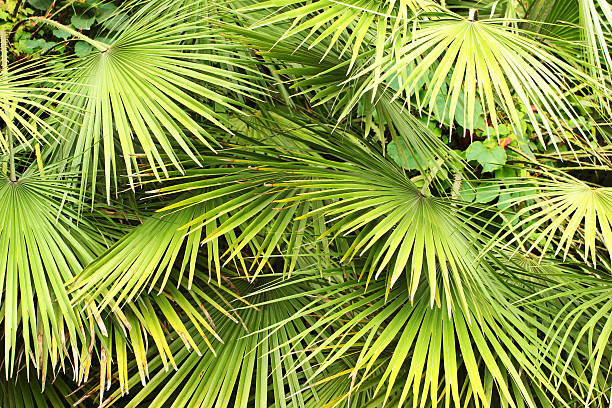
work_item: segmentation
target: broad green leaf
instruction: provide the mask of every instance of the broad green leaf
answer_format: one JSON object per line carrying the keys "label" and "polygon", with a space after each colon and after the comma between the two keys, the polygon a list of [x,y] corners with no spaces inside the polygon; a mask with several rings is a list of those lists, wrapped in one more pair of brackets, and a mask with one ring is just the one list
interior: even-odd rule
{"label": "broad green leaf", "polygon": [[477,141],[470,144],[466,151],[466,159],[469,161],[477,161],[482,166],[483,172],[492,172],[502,167],[506,162],[507,156],[504,148],[492,141],[485,143]]}
{"label": "broad green leaf", "polygon": [[81,41],[77,41],[75,44],[75,54],[79,57],[84,57],[86,56],[93,51],[93,47],[89,44],[87,42]]}
{"label": "broad green leaf", "polygon": [[28,0],[28,4],[29,4],[33,7],[39,10],[45,10],[45,11],[53,4],[53,0]]}
{"label": "broad green leaf", "polygon": [[71,17],[71,24],[78,30],[89,30],[95,21],[95,16],[89,17],[91,16],[75,14]]}

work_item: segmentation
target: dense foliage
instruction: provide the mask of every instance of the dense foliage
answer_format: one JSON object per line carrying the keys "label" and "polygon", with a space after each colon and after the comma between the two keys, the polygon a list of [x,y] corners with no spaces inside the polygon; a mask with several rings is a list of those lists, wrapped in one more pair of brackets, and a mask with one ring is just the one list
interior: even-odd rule
{"label": "dense foliage", "polygon": [[611,54],[612,8],[606,0],[161,0],[95,1],[0,0],[2,62],[0,76],[0,322],[0,406],[239,407],[611,407],[612,390],[612,289]]}

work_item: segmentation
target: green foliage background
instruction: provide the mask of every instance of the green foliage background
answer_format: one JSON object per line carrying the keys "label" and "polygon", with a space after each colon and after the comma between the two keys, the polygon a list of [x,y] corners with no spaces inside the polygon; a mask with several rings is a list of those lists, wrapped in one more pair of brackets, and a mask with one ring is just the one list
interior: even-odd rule
{"label": "green foliage background", "polygon": [[612,6],[605,0],[343,0],[126,0],[0,0],[0,164],[0,406],[239,407],[610,407],[612,392],[612,286],[611,55]]}

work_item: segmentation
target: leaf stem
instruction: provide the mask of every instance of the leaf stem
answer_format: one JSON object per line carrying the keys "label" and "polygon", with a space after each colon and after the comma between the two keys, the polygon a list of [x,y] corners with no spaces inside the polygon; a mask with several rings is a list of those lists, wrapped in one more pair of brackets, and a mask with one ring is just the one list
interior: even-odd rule
{"label": "leaf stem", "polygon": [[43,17],[31,17],[30,20],[50,25],[68,33],[79,39],[88,43],[96,48],[101,52],[109,51],[110,45],[104,43],[93,39],[71,28],[53,20]]}
{"label": "leaf stem", "polygon": [[[6,121],[6,134],[8,147],[9,161],[9,169],[10,173],[9,180],[13,182],[17,181],[16,180],[15,165],[15,160],[13,146],[12,133],[9,125],[10,117],[10,112],[8,109],[5,113]],[[7,48],[8,48],[6,32],[5,30],[0,30],[1,63],[2,77],[8,82],[8,65]]]}

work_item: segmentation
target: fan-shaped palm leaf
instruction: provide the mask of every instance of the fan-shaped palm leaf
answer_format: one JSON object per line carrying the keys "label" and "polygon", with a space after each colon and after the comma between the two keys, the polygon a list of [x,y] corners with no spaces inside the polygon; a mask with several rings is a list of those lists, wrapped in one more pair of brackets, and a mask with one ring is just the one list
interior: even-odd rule
{"label": "fan-shaped palm leaf", "polygon": [[[294,350],[288,345],[279,346],[307,328],[313,322],[313,318],[296,319],[279,329],[271,336],[266,327],[276,321],[289,318],[299,307],[310,300],[302,296],[300,292],[307,289],[306,278],[289,281],[270,290],[261,287],[257,290],[249,289],[241,281],[234,282],[241,292],[253,293],[247,298],[257,305],[257,309],[250,307],[241,313],[244,326],[232,322],[215,313],[214,320],[221,321],[218,330],[224,334],[225,344],[216,347],[217,356],[208,351],[200,357],[194,354],[187,354],[181,350],[175,354],[181,369],[174,372],[159,371],[144,388],[131,399],[127,406],[134,407],[144,404],[151,407],[185,407],[189,406],[240,407],[250,407],[287,406],[304,407],[304,400],[311,398],[319,399],[313,391],[300,392],[304,374],[291,371],[297,359],[292,356]],[[152,369],[159,365],[161,361],[157,358],[151,362]],[[304,372],[313,372],[313,368],[306,362]],[[182,346],[176,341],[169,346],[174,350]],[[128,382],[135,383],[139,378],[133,375]],[[120,395],[116,393],[108,399],[112,401]]]}
{"label": "fan-shaped palm leaf", "polygon": [[56,120],[62,120],[69,124],[70,120],[68,116],[57,111],[58,105],[69,111],[79,111],[75,107],[60,101],[57,90],[62,84],[57,73],[53,73],[46,61],[38,60],[9,64],[7,58],[7,51],[8,45],[5,31],[0,29],[0,35],[2,55],[0,78],[0,122],[3,126],[0,130],[0,148],[4,153],[13,149],[13,139],[32,148],[32,140],[45,141],[50,137],[56,139],[62,138],[61,133],[51,125],[44,117],[50,115]]}
{"label": "fan-shaped palm leaf", "polygon": [[306,362],[313,358],[325,358],[309,379],[314,380],[336,361],[350,355],[357,356],[354,365],[343,374],[351,379],[351,389],[334,406],[342,406],[367,381],[371,371],[383,366],[383,372],[377,375],[375,393],[385,395],[380,406],[403,406],[411,401],[413,406],[465,406],[472,400],[489,407],[493,383],[501,403],[510,406],[526,405],[532,407],[550,404],[551,400],[540,389],[553,396],[559,397],[552,383],[548,382],[544,371],[536,369],[537,342],[522,320],[520,311],[504,301],[502,293],[490,288],[496,297],[481,304],[483,292],[468,300],[468,308],[454,314],[450,320],[447,316],[445,300],[440,307],[431,308],[427,301],[426,291],[421,290],[413,303],[406,291],[393,288],[386,302],[382,296],[386,289],[384,284],[372,284],[365,291],[361,282],[347,282],[325,288],[327,301],[317,306],[310,305],[294,317],[299,317],[303,313],[323,314],[316,323],[286,344],[291,344],[318,333],[308,346]]}
{"label": "fan-shaped palm leaf", "polygon": [[[182,260],[180,267],[181,276],[189,264],[189,282],[187,286],[190,290],[193,281],[200,240],[199,231],[191,235],[188,230],[179,232],[179,228],[191,221],[195,215],[202,211],[199,207],[194,207],[172,213],[165,217],[158,216],[150,217],[116,243],[90,265],[70,284],[71,291],[75,291],[75,301],[86,299],[94,299],[104,292],[104,300],[98,307],[103,308],[112,302],[113,306],[121,306],[126,302],[134,301],[145,288],[149,294],[156,285],[158,293],[163,290],[180,253]],[[154,246],[147,239],[151,237],[156,237]]]}
{"label": "fan-shaped palm leaf", "polygon": [[[429,84],[417,105],[432,114],[440,96],[444,99],[444,111],[454,118],[460,96],[464,96],[467,102],[459,114],[465,117],[466,129],[474,131],[474,112],[476,101],[480,101],[485,115],[489,117],[497,135],[500,118],[499,111],[503,112],[517,134],[522,135],[517,99],[542,143],[546,143],[544,133],[561,135],[570,138],[564,130],[572,127],[568,124],[578,116],[566,94],[571,85],[583,82],[594,84],[594,81],[569,64],[571,56],[566,56],[562,59],[555,55],[556,51],[546,47],[531,39],[528,32],[517,32],[503,25],[503,20],[490,20],[474,21],[450,15],[444,18],[417,22],[410,41],[405,43],[392,55],[386,56],[381,66],[383,73],[379,79],[372,73],[368,74],[369,88],[377,87],[381,81],[398,80],[400,85],[395,96],[402,94],[415,99],[414,93],[421,88],[420,82],[426,78]],[[406,73],[410,65],[419,59],[419,63]],[[442,92],[442,86],[448,86],[448,92]],[[375,67],[355,75],[363,75]]]}
{"label": "fan-shaped palm leaf", "polygon": [[[213,103],[229,111],[239,113],[239,103],[214,89],[222,86],[230,92],[244,94],[247,90],[252,94],[262,93],[261,87],[253,85],[247,72],[251,69],[240,61],[235,47],[222,44],[217,32],[207,27],[205,22],[195,20],[197,12],[190,9],[176,11],[171,5],[142,9],[131,18],[129,26],[108,44],[95,40],[88,40],[98,49],[73,63],[69,75],[72,83],[65,87],[67,94],[63,101],[84,108],[85,114],[77,119],[82,125],[77,130],[78,136],[74,137],[66,154],[76,154],[78,158],[73,165],[83,167],[84,174],[95,175],[99,155],[103,152],[107,197],[110,197],[111,178],[116,178],[117,167],[115,149],[122,151],[128,177],[133,188],[133,174],[138,172],[137,156],[144,155],[156,174],[158,166],[167,173],[164,154],[177,168],[181,168],[174,150],[174,143],[198,164],[198,149],[194,147],[191,137],[212,149],[215,143],[206,129],[186,112],[193,112],[213,124],[225,129],[223,116],[211,109],[209,103]],[[58,24],[40,17],[38,21],[58,26]],[[205,104],[200,98],[204,98],[209,102]]]}
{"label": "fan-shaped palm leaf", "polygon": [[[78,340],[84,336],[82,324],[78,315],[71,306],[64,284],[80,271],[83,266],[91,262],[102,247],[85,223],[75,224],[76,215],[67,208],[65,201],[70,191],[66,181],[57,181],[54,175],[41,176],[29,170],[18,181],[13,182],[4,177],[0,180],[0,212],[3,220],[0,226],[0,293],[3,297],[3,306],[0,315],[3,325],[5,373],[7,377],[15,372],[20,353],[17,340],[19,336],[23,341],[23,356],[29,372],[30,362],[35,366],[39,375],[46,376],[49,358],[54,368],[69,352],[76,351]],[[72,351],[67,348],[71,343]]]}
{"label": "fan-shaped palm leaf", "polygon": [[600,242],[607,249],[609,256],[609,263],[612,256],[612,189],[607,187],[593,187],[577,179],[563,176],[551,179],[543,177],[526,182],[522,180],[507,180],[511,185],[506,189],[510,197],[502,201],[502,205],[512,205],[520,203],[528,203],[515,214],[506,224],[505,228],[498,233],[499,237],[493,241],[500,244],[503,240],[505,247],[516,243],[527,247],[527,253],[537,249],[542,255],[552,248],[555,255],[562,253],[564,260],[573,248],[579,247],[583,249],[582,259],[586,262],[590,259],[594,266],[597,264],[597,243]]}
{"label": "fan-shaped palm leaf", "polygon": [[[160,188],[159,194],[192,193],[191,197],[179,201],[163,209],[167,211],[205,203],[206,208],[182,228],[183,232],[195,231],[196,235],[202,234],[194,227],[207,229],[202,241],[209,246],[209,263],[211,258],[218,264],[219,256],[227,255],[226,263],[237,257],[244,265],[241,250],[253,245],[254,262],[249,269],[254,269],[253,277],[257,276],[278,247],[286,245],[285,270],[290,273],[295,266],[303,236],[314,232],[327,249],[325,218],[325,205],[336,198],[336,190],[328,191],[315,183],[326,176],[342,178],[344,173],[347,185],[362,177],[361,173],[350,176],[342,171],[372,173],[358,185],[370,190],[369,180],[388,172],[389,176],[383,176],[385,181],[395,178],[398,184],[406,182],[418,198],[421,194],[401,170],[380,156],[373,146],[361,144],[355,135],[341,131],[335,136],[330,137],[327,132],[333,125],[310,128],[296,117],[278,111],[274,114],[265,112],[262,117],[247,121],[246,125],[266,137],[278,137],[280,146],[259,146],[258,141],[242,136],[241,149],[237,146],[215,157],[206,157],[205,161],[211,168],[189,170],[186,176],[175,178],[176,184]],[[383,110],[397,128],[396,138],[405,141],[406,154],[420,157],[439,156],[448,160],[441,167],[456,169],[460,164],[450,150],[442,148],[426,132],[419,134],[418,120],[403,120],[398,108],[391,104]],[[314,171],[310,173],[304,163],[318,164],[321,168],[330,167],[330,173]],[[219,252],[217,240],[223,236],[229,245],[224,253]],[[308,189],[319,191],[315,199],[310,199]],[[272,231],[262,241],[257,237],[269,229]],[[315,256],[329,258],[329,254],[317,253]],[[343,160],[355,164],[347,166],[342,164]],[[318,215],[311,219],[307,213]],[[282,183],[291,179],[291,185]],[[314,180],[310,184],[305,178]]]}
{"label": "fan-shaped palm leaf", "polygon": [[[215,197],[240,193],[225,205],[206,212],[186,225],[208,224],[232,207],[245,206],[207,235],[203,242],[207,242],[231,231],[242,223],[244,231],[230,247],[232,257],[239,253],[231,247],[241,248],[258,232],[272,219],[286,220],[284,230],[292,216],[301,219],[325,217],[328,226],[319,234],[321,238],[357,233],[344,255],[343,260],[351,259],[369,250],[369,278],[378,276],[391,261],[395,265],[392,273],[388,278],[391,287],[409,266],[411,294],[415,293],[422,275],[427,274],[430,283],[432,304],[440,290],[448,291],[451,285],[469,284],[477,268],[475,251],[470,257],[465,255],[473,251],[467,218],[463,219],[458,209],[443,199],[427,196],[395,164],[380,157],[372,156],[373,151],[359,150],[354,144],[349,163],[336,162],[294,152],[291,161],[245,161],[243,166],[230,168],[224,171],[202,172],[212,174],[227,173],[210,179],[163,188],[164,193],[177,189],[215,187],[212,191],[199,194],[175,205],[180,206],[206,201]],[[295,212],[295,202],[321,203],[302,208],[301,215]],[[436,275],[436,265],[442,267],[442,281],[438,282]],[[315,166],[303,166],[305,162]],[[278,210],[273,206],[278,201]]]}
{"label": "fan-shaped palm leaf", "polygon": [[[166,371],[170,365],[177,367],[168,343],[167,333],[177,333],[187,350],[192,349],[200,356],[202,347],[211,349],[214,355],[214,347],[207,334],[222,342],[206,308],[222,314],[226,318],[237,323],[239,319],[227,297],[233,299],[238,296],[231,290],[223,286],[214,287],[199,276],[194,280],[195,265],[197,260],[200,239],[197,234],[187,234],[179,229],[192,219],[199,206],[180,210],[165,217],[150,217],[117,242],[67,284],[72,294],[72,301],[77,309],[104,316],[110,311],[111,318],[100,317],[97,321],[96,336],[92,335],[91,342],[100,342],[105,358],[100,357],[100,364],[108,364],[108,368],[101,374],[101,393],[104,389],[104,383],[110,384],[111,368],[116,364],[122,393],[129,391],[126,375],[128,361],[126,347],[129,343],[138,366],[138,371],[143,385],[149,376],[147,339],[151,336]],[[92,357],[91,353],[81,354],[82,368],[78,375],[81,382],[87,379]],[[188,292],[179,291],[186,266],[190,265]],[[186,324],[197,330],[198,335],[194,337],[187,331]],[[155,246],[148,239],[153,236],[157,237]],[[224,269],[223,273],[231,272]]]}

